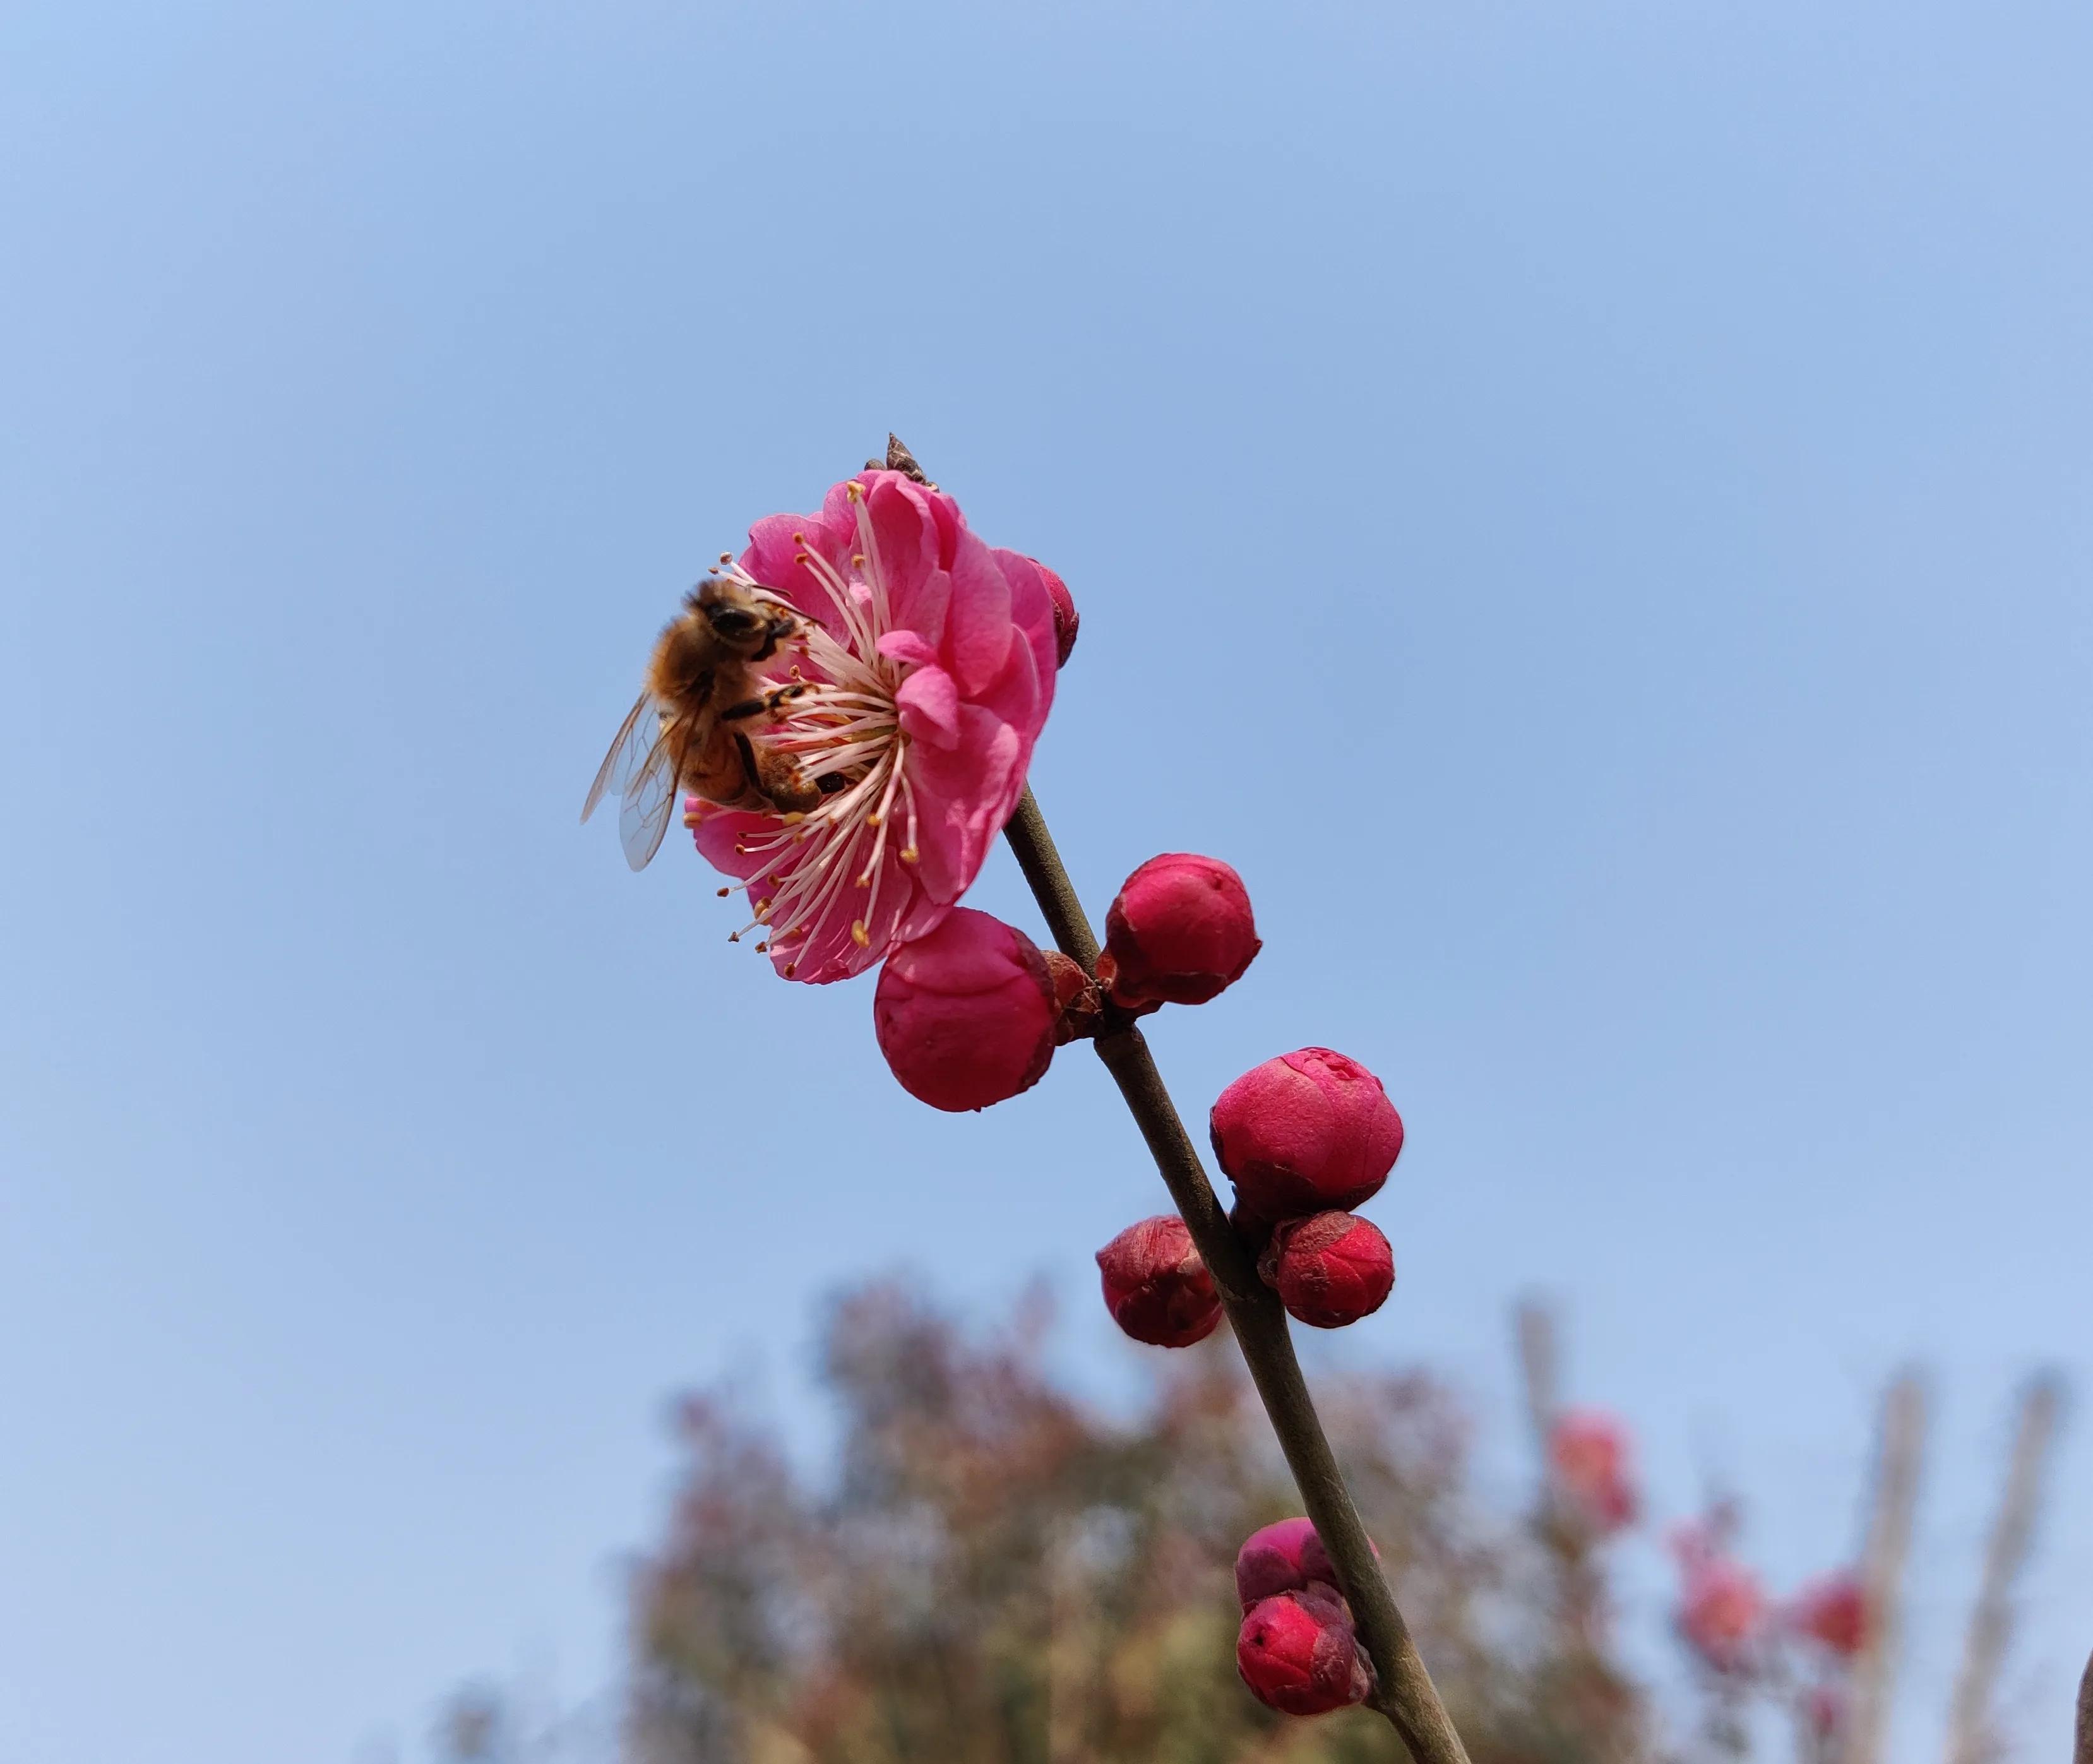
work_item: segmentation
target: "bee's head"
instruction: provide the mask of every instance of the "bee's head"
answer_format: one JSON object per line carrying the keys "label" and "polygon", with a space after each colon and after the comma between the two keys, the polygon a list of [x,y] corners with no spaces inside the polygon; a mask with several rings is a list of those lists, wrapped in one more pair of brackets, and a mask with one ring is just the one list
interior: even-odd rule
{"label": "bee's head", "polygon": [[725,577],[708,579],[689,599],[691,613],[704,624],[717,643],[731,652],[748,660],[768,656],[791,627],[791,618],[755,596],[739,583]]}

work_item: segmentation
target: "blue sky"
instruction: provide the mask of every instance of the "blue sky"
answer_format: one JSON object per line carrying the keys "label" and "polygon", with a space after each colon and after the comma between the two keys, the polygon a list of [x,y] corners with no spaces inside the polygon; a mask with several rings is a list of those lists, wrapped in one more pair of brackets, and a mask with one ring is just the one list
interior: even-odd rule
{"label": "blue sky", "polygon": [[[685,851],[635,878],[578,802],[675,595],[758,514],[804,506],[898,428],[988,535],[1060,567],[1086,616],[1034,780],[1092,908],[1155,851],[1211,851],[1246,877],[1267,948],[1223,1001],[1159,1019],[1152,1038],[1189,1113],[1258,1059],[1321,1042],[1384,1074],[1411,1137],[1376,1214],[1397,1245],[1397,1298],[1332,1354],[1425,1356],[1474,1391],[1494,1476],[1511,1476],[1507,1305],[1536,1287],[1566,1305],[1576,1388],[1632,1417],[1666,1511],[1720,1477],[1752,1501],[1751,1547],[1783,1584],[1849,1549],[1874,1393],[1911,1356],[1937,1376],[1906,1744],[1930,1748],[2018,1379],[2041,1363],[2093,1375],[2084,1247],[2092,1235],[2093,593],[2093,24],[2072,4],[1156,5],[57,6],[0,14],[0,766],[12,824],[0,878],[0,1764],[267,1764],[413,1753],[446,1686],[529,1658],[579,1696],[613,1669],[620,1564],[662,1512],[670,1393],[740,1369],[811,1451],[811,1307],[840,1280],[895,1266],[984,1309],[1039,1273],[1063,1296],[1071,1372],[1109,1392],[1129,1376],[1091,1293],[1091,1251],[1162,1196],[1100,1069],[1073,1054],[1025,1099],[960,1120],[912,1103],[878,1060],[867,983],[815,990],[774,980]],[[2065,1434],[2010,1705],[2052,1749],[2093,1627],[2093,1441]],[[1001,853],[974,903],[1037,925]]]}

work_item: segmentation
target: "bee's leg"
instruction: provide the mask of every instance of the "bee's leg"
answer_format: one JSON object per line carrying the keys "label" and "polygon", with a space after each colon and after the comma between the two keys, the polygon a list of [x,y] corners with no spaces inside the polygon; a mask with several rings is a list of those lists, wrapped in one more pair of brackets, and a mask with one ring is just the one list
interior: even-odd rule
{"label": "bee's leg", "polygon": [[749,782],[758,793],[782,813],[804,813],[819,804],[824,793],[819,787],[808,783],[799,765],[786,755],[756,746],[746,735],[736,730],[734,736]]}
{"label": "bee's leg", "polygon": [[810,683],[800,682],[774,689],[760,697],[743,700],[719,713],[722,720],[730,721],[741,720],[767,712],[775,713],[786,704],[807,691]]}

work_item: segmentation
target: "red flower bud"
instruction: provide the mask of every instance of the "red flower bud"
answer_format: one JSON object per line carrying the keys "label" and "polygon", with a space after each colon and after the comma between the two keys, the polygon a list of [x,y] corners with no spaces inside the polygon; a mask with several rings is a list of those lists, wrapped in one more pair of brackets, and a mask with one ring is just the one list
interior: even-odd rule
{"label": "red flower bud", "polygon": [[1093,1036],[1103,1004],[1095,983],[1077,962],[1055,950],[1043,952],[1055,996],[1058,1014],[1055,1037],[1057,1047],[1072,1040]]}
{"label": "red flower bud", "polygon": [[1033,1086],[1046,1070],[1053,1052],[1059,1009],[1046,962],[1025,934],[985,912],[962,908],[954,909],[936,929],[895,950],[882,970],[874,998],[875,1030],[879,1047],[903,1088],[922,1101],[947,1111],[977,1110],[1016,1094]]}
{"label": "red flower bud", "polygon": [[1128,878],[1107,914],[1107,946],[1098,963],[1098,979],[1116,1003],[1130,1010],[1167,1003],[1195,1004],[1208,1001],[1239,978],[1260,948],[1246,892],[1236,871],[1217,860],[1191,854],[1165,854],[1146,861]]}
{"label": "red flower bud", "polygon": [[1234,1184],[1244,1213],[1275,1220],[1338,1208],[1354,1209],[1380,1190],[1402,1147],[1403,1124],[1376,1077],[1357,1062],[1327,1049],[1311,1047],[1271,1060],[1236,1080],[1220,1094],[1210,1115],[1210,1133],[1217,1159]]}
{"label": "red flower bud", "polygon": [[1239,1632],[1237,1656],[1239,1673],[1252,1693],[1269,1707],[1293,1715],[1313,1715],[1358,1703],[1371,1692],[1372,1680],[1358,1648],[1350,1618],[1343,1603],[1334,1596],[1315,1592],[1286,1592],[1259,1601],[1245,1616]]}
{"label": "red flower bud", "polygon": [[[1337,1575],[1311,1519],[1299,1516],[1263,1527],[1244,1541],[1236,1561],[1235,1577],[1240,1601],[1246,1610],[1260,1601],[1285,1592],[1336,1588]],[[1368,1541],[1377,1559],[1380,1551]]]}
{"label": "red flower bud", "polygon": [[1848,1659],[1859,1654],[1868,1634],[1866,1593],[1854,1574],[1843,1571],[1813,1582],[1797,1596],[1788,1614],[1793,1628],[1818,1642],[1832,1653]]}
{"label": "red flower bud", "polygon": [[1057,573],[1043,565],[1038,566],[1046,586],[1051,606],[1057,654],[1057,665],[1064,667],[1077,642],[1080,622],[1078,613],[1067,586]]}
{"label": "red flower bud", "polygon": [[1378,1309],[1391,1292],[1395,1276],[1391,1250],[1384,1235],[1372,1224],[1347,1211],[1332,1211],[1279,1223],[1260,1262],[1259,1273],[1278,1293],[1284,1307],[1298,1321],[1319,1328],[1339,1328],[1356,1321]]}
{"label": "red flower bud", "polygon": [[1193,1244],[1190,1232],[1180,1216],[1155,1216],[1124,1229],[1097,1254],[1106,1305],[1121,1329],[1137,1341],[1165,1347],[1188,1346],[1211,1333],[1220,1318],[1222,1307],[1211,1276]]}

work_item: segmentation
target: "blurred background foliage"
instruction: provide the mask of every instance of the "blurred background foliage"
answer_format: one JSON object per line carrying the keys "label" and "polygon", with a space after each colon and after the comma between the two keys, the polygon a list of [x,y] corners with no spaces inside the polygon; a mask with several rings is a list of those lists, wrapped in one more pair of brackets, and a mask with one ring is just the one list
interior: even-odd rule
{"label": "blurred background foliage", "polygon": [[[821,1335],[821,1376],[841,1421],[839,1454],[826,1482],[810,1481],[743,1399],[726,1389],[683,1400],[676,1416],[683,1462],[665,1536],[630,1571],[630,1676],[615,1705],[557,1712],[514,1688],[483,1685],[457,1692],[440,1718],[437,1752],[453,1764],[551,1764],[599,1758],[658,1764],[1362,1764],[1403,1756],[1389,1727],[1364,1709],[1304,1722],[1272,1714],[1246,1693],[1234,1673],[1233,1554],[1246,1534],[1298,1506],[1227,1332],[1165,1357],[1142,1404],[1112,1416],[1072,1393],[1046,1364],[1047,1307],[1029,1301],[994,1327],[968,1328],[898,1283],[871,1283],[835,1300]],[[1506,1512],[1478,1496],[1470,1420],[1455,1393],[1422,1372],[1342,1373],[1319,1381],[1324,1414],[1401,1602],[1476,1764],[1574,1764],[1792,1755],[1810,1764],[1876,1764],[1893,1682],[1898,1601],[1924,1436],[1925,1384],[1907,1373],[1889,1389],[1857,1561],[1780,1604],[1731,1555],[1737,1510],[1726,1501],[1668,1539],[1682,1573],[1669,1632],[1679,1669],[1656,1687],[1628,1663],[1608,1542],[1637,1519],[1631,1455],[1615,1469],[1565,1450],[1552,1318],[1529,1307],[1517,1331],[1538,1468],[1531,1502]],[[2041,1378],[2029,1385],[1945,1744],[1948,1764],[1982,1764],[2014,1749],[1995,1706],[2060,1393]],[[1867,1623],[1849,1636],[1809,1615],[1811,1593],[1866,1584]]]}

